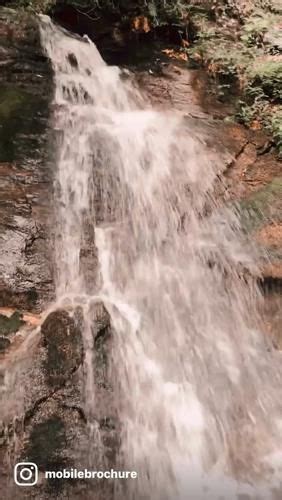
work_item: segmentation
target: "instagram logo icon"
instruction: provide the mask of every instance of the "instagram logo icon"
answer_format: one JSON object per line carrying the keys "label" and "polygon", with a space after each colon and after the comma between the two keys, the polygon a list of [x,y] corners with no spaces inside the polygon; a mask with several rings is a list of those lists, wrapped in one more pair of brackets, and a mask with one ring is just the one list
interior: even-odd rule
{"label": "instagram logo icon", "polygon": [[17,485],[22,486],[32,486],[36,484],[38,480],[38,468],[36,464],[28,462],[22,462],[16,464],[14,470],[14,480]]}

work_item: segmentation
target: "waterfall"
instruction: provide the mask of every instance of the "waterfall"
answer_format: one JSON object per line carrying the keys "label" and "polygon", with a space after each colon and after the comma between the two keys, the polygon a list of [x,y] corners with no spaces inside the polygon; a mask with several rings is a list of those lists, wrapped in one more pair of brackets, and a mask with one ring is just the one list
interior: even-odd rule
{"label": "waterfall", "polygon": [[[206,135],[193,130],[182,113],[170,109],[162,110],[154,109],[134,84],[130,75],[104,62],[95,46],[87,37],[75,38],[43,17],[41,21],[42,42],[53,65],[55,84],[53,126],[57,133],[57,155],[54,202],[57,224],[55,247],[55,260],[57,272],[57,301],[87,302],[96,297],[103,300],[110,314],[114,332],[112,358],[115,376],[112,381],[117,411],[121,425],[119,466],[138,471],[138,480],[127,481],[126,495],[116,488],[116,497],[132,500],[274,499],[281,486],[282,394],[282,370],[278,355],[267,344],[257,312],[260,297],[252,275],[256,266],[256,258],[242,234],[238,213],[218,201],[212,191],[224,166],[216,152],[206,146]],[[90,326],[84,332],[88,363],[88,406],[96,405],[91,390],[93,383]]]}

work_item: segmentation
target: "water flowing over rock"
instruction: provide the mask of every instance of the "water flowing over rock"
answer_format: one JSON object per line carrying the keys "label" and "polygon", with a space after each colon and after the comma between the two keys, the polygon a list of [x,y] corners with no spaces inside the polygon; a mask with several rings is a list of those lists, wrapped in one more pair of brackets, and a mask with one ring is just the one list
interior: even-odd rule
{"label": "water flowing over rock", "polygon": [[[214,187],[225,166],[203,132],[192,129],[179,111],[153,109],[129,80],[123,78],[119,69],[105,64],[94,45],[86,38],[80,40],[55,27],[48,19],[42,18],[42,40],[53,66],[55,77],[55,124],[61,138],[57,153],[57,234],[56,239],[57,297],[60,304],[82,304],[84,325],[81,331],[85,349],[86,413],[89,422],[93,424],[97,400],[95,386],[95,345],[108,335],[102,327],[100,336],[91,327],[91,304],[96,297],[102,299],[110,314],[113,330],[107,350],[110,355],[108,374],[114,397],[109,404],[120,426],[120,442],[115,459],[118,466],[139,471],[138,479],[115,488],[115,498],[170,500],[199,499],[238,498],[241,494],[253,499],[275,498],[275,490],[280,488],[279,444],[281,440],[281,368],[278,354],[267,345],[257,313],[258,291],[252,276],[256,267],[256,257],[243,238],[237,213],[215,200]],[[99,431],[90,443],[90,450],[99,440]],[[95,271],[98,260],[100,272]]]}
{"label": "water flowing over rock", "polygon": [[[251,223],[260,243],[271,241],[278,256],[279,167],[261,144],[235,125],[229,125],[205,112],[195,97],[192,73],[168,63],[157,77],[153,72],[134,78],[129,71],[106,65],[94,44],[86,37],[74,36],[42,16],[39,23],[30,14],[23,17],[9,9],[0,10],[0,52],[2,96],[0,106],[0,181],[0,248],[3,257],[0,263],[0,481],[2,498],[42,499],[127,500],[280,500],[282,467],[281,452],[282,378],[279,325],[279,296],[276,285],[270,301],[263,303],[255,278],[260,275],[260,255],[246,235]],[[138,479],[114,481],[97,479],[59,480],[44,478],[44,471],[65,469],[108,470],[112,468],[138,471]],[[13,481],[13,464],[23,461],[35,462],[39,469],[38,485],[20,489]],[[251,213],[242,219],[232,200],[246,196],[240,203]],[[265,188],[248,183],[253,175],[267,175]],[[263,268],[265,289],[279,277]],[[257,311],[264,308],[273,321],[265,324]],[[264,199],[272,199],[265,213]],[[270,329],[273,342],[264,334]]]}
{"label": "water flowing over rock", "polygon": [[[115,455],[119,445],[117,437],[117,419],[109,412],[113,405],[109,405],[109,386],[106,367],[108,352],[106,344],[111,336],[111,327],[109,315],[101,302],[91,304],[92,331],[95,336],[95,352],[93,356],[95,363],[95,380],[91,387],[97,396],[98,407],[91,406],[92,414],[87,413],[84,370],[87,365],[81,332],[81,328],[87,328],[83,320],[82,311],[80,307],[68,311],[61,309],[51,311],[39,329],[22,339],[21,344],[10,353],[1,366],[3,378],[1,382],[1,405],[5,403],[5,411],[0,413],[2,420],[0,450],[1,457],[0,478],[2,491],[7,499],[12,498],[17,490],[10,470],[16,462],[33,462],[38,466],[40,473],[50,470],[97,468],[109,468],[115,464]],[[21,498],[74,498],[78,495],[86,500],[93,498],[93,481],[81,480],[63,481],[46,479],[40,474],[38,484],[32,490],[23,488]],[[95,499],[111,498],[113,485],[100,481],[95,488]],[[93,440],[93,445],[89,444],[89,439]],[[16,388],[19,383],[22,390]],[[15,402],[15,392],[18,398]]]}

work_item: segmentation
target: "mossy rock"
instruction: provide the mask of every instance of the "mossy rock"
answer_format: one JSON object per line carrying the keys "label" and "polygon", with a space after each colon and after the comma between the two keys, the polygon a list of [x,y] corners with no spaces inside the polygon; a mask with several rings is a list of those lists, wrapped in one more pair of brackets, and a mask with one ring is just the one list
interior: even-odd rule
{"label": "mossy rock", "polygon": [[[37,138],[37,134],[44,130],[45,123],[42,117],[42,109],[46,109],[46,100],[37,94],[31,82],[29,91],[14,83],[4,84],[0,84],[0,160],[9,162],[31,153],[36,155]],[[24,141],[20,137],[25,136]],[[29,147],[28,151],[24,151]],[[28,135],[28,142],[26,139]]]}
{"label": "mossy rock", "polygon": [[80,365],[83,359],[83,347],[80,326],[77,319],[70,316],[68,312],[64,310],[59,310],[51,312],[44,322],[41,328],[41,333],[43,337],[43,343],[46,349],[46,358],[44,368],[46,378],[49,385],[53,387],[59,387],[63,385]]}
{"label": "mossy rock", "polygon": [[282,220],[281,210],[282,190],[282,177],[277,177],[263,188],[246,199],[241,202],[242,218],[243,226],[249,231],[257,230],[260,227],[267,222],[281,222]]}
{"label": "mossy rock", "polygon": [[17,9],[4,7],[0,7],[0,42],[2,46],[6,46],[12,48],[20,48],[24,46],[26,51],[30,52],[30,51],[34,52],[41,51],[40,44],[40,38],[38,26],[38,21],[34,13],[25,11],[19,4]]}
{"label": "mossy rock", "polygon": [[64,461],[61,457],[62,451],[66,450],[66,434],[65,425],[62,419],[57,415],[51,416],[45,421],[35,424],[30,434],[29,441],[29,445],[26,451],[26,458],[32,462],[36,463],[39,469],[48,469],[52,470],[58,468],[58,466],[64,465]]}
{"label": "mossy rock", "polygon": [[22,314],[18,311],[15,311],[10,317],[0,314],[0,335],[9,335],[13,333],[16,333],[25,323],[22,318],[23,318]]}
{"label": "mossy rock", "polygon": [[109,378],[108,374],[109,366],[109,344],[111,340],[113,329],[112,331],[110,316],[107,310],[102,302],[98,302],[91,305],[90,311],[92,326],[92,332],[94,344],[94,362],[95,382],[98,386],[105,387],[109,387]]}
{"label": "mossy rock", "polygon": [[[34,463],[38,466],[39,470],[45,471],[48,470],[60,470],[69,465],[66,455],[68,448],[67,431],[64,420],[59,415],[55,414],[48,417],[41,422],[35,423],[30,433],[27,446],[24,453],[24,460]],[[48,480],[48,486],[55,493],[59,493],[63,487],[63,480],[54,479],[52,480]]]}
{"label": "mossy rock", "polygon": [[32,115],[34,111],[34,107],[37,103],[37,101],[32,93],[27,92],[18,85],[8,85],[0,85],[0,127],[3,121],[4,122],[11,119],[15,116],[24,118],[23,114],[30,114]]}

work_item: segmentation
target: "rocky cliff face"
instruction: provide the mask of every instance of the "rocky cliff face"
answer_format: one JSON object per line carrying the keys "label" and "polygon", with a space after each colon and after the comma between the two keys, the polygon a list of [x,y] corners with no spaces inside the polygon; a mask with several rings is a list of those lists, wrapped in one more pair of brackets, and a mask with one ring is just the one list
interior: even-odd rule
{"label": "rocky cliff face", "polygon": [[[45,481],[43,471],[65,467],[96,468],[98,463],[107,467],[115,466],[119,428],[110,381],[111,338],[114,334],[108,313],[102,303],[93,303],[91,325],[91,333],[94,347],[93,366],[95,378],[94,388],[96,405],[94,413],[90,414],[86,411],[85,374],[85,352],[81,332],[84,327],[83,306],[48,310],[54,297],[54,264],[52,260],[52,197],[53,159],[48,144],[52,139],[49,124],[52,96],[52,74],[49,63],[41,50],[36,20],[28,16],[23,17],[9,9],[0,9],[0,252],[0,394],[1,408],[0,459],[1,465],[0,480],[3,496],[9,500],[19,494],[12,477],[14,463],[21,461],[31,461],[37,464],[40,472],[38,486],[30,491],[21,490],[21,498],[79,498],[97,500],[112,497],[113,487],[111,483],[100,483],[93,494],[93,483],[85,481],[61,482]],[[221,149],[226,164],[225,179],[229,202],[237,201],[243,210],[246,226],[262,249],[262,282],[265,292],[265,323],[277,348],[282,349],[280,328],[281,318],[281,166],[269,140],[262,132],[247,131],[244,127],[225,123],[225,107],[215,107],[214,103],[207,105],[201,94],[202,72],[188,70],[179,64],[158,62],[150,72],[141,72],[138,76],[140,83],[157,106],[169,103],[174,107],[185,111],[193,126],[206,129],[212,146]]]}
{"label": "rocky cliff face", "polygon": [[[73,481],[67,484],[61,481],[45,481],[43,471],[66,467],[91,467],[91,460],[100,461],[100,449],[88,446],[95,429],[103,447],[103,465],[114,465],[114,455],[117,448],[115,419],[106,404],[108,400],[103,392],[108,383],[106,366],[111,334],[110,319],[102,304],[93,304],[93,321],[92,328],[96,379],[96,389],[99,406],[95,415],[85,414],[85,347],[82,340],[83,312],[80,308],[52,310],[49,315],[44,312],[54,297],[54,265],[52,261],[52,203],[53,157],[49,147],[50,133],[49,123],[53,89],[51,68],[41,49],[37,21],[31,16],[19,14],[9,9],[0,9],[0,237],[0,388],[1,412],[0,441],[0,480],[2,495],[9,500],[20,493],[22,498],[72,498],[77,495],[86,499],[93,498],[86,481]],[[22,461],[36,462],[39,469],[38,487],[27,490],[14,485],[13,464]],[[94,498],[110,497],[112,485],[100,483]]]}
{"label": "rocky cliff face", "polygon": [[0,306],[12,306],[33,310],[52,296],[53,287],[52,280],[52,270],[50,264],[50,235],[52,227],[50,223],[50,205],[52,170],[51,158],[47,155],[49,105],[52,97],[51,83],[52,77],[49,65],[41,50],[38,30],[34,19],[7,9],[0,9],[0,16],[0,131],[0,246],[1,252],[0,275]]}
{"label": "rocky cliff face", "polygon": [[95,487],[95,494],[93,498],[93,482],[79,479],[68,481],[45,479],[44,472],[75,468],[79,470],[86,468],[94,470],[113,467],[118,446],[116,420],[113,414],[113,403],[109,405],[109,396],[105,398],[105,392],[109,395],[109,384],[107,372],[109,345],[112,333],[109,316],[102,304],[93,304],[93,326],[92,330],[94,346],[95,380],[93,390],[98,401],[94,414],[89,415],[85,409],[85,353],[80,330],[84,327],[83,312],[78,308],[69,312],[61,309],[50,312],[40,328],[32,332],[30,328],[19,330],[2,362],[3,381],[0,394],[1,404],[6,409],[1,415],[1,430],[0,453],[1,458],[0,479],[2,492],[7,499],[15,498],[19,489],[13,482],[13,465],[19,462],[31,462],[37,464],[39,471],[39,481],[33,488],[21,489],[21,498],[75,498],[94,499],[111,498],[113,486],[109,481],[105,482],[101,481]]}

